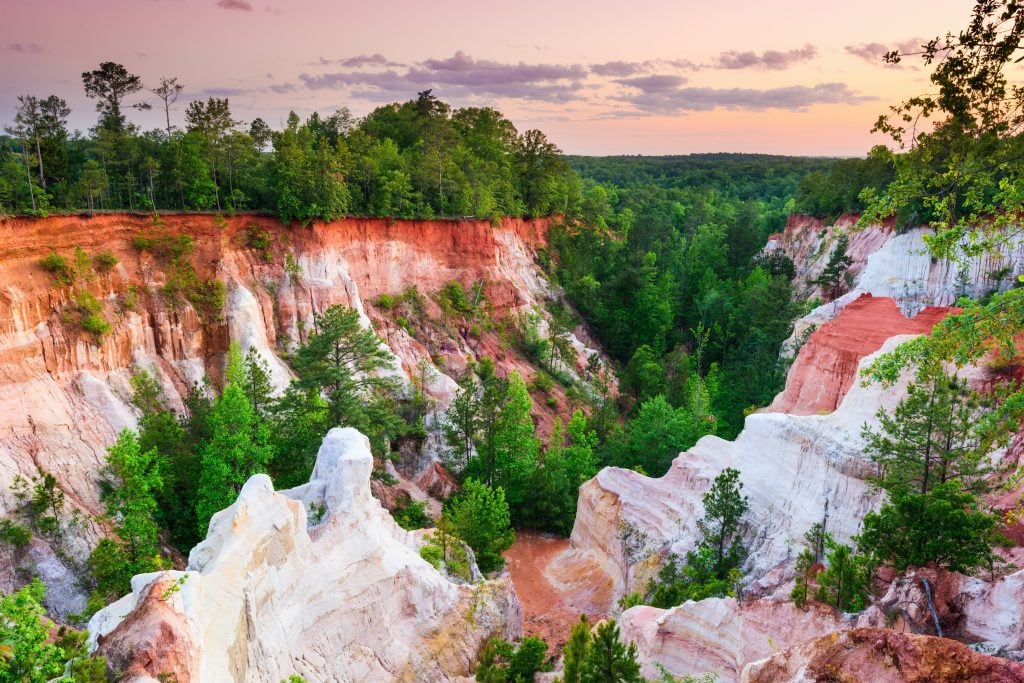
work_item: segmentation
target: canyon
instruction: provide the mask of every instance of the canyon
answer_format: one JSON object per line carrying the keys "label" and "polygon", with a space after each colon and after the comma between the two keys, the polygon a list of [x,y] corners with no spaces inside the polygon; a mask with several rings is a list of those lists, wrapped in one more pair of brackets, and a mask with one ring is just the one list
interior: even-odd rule
{"label": "canyon", "polygon": [[[442,314],[433,297],[447,282],[456,281],[468,289],[478,282],[494,319],[513,322],[516,315],[539,310],[543,322],[544,302],[557,296],[534,259],[545,243],[549,220],[506,219],[496,226],[486,221],[390,221],[382,219],[352,219],[295,228],[263,216],[245,215],[227,218],[198,214],[152,216],[117,214],[0,220],[0,465],[0,513],[9,513],[19,505],[10,488],[17,477],[30,478],[42,470],[52,474],[68,502],[59,545],[33,539],[30,560],[55,588],[49,595],[49,608],[59,616],[82,609],[84,595],[75,589],[73,566],[83,561],[103,531],[97,474],[118,431],[136,426],[137,413],[130,403],[130,374],[141,368],[154,374],[169,404],[177,410],[191,387],[208,376],[216,385],[222,374],[229,339],[246,351],[255,348],[268,363],[275,390],[282,390],[291,376],[283,357],[314,329],[314,315],[337,303],[358,310],[364,325],[372,326],[393,353],[393,372],[409,390],[418,379],[429,402],[426,420],[429,434],[419,450],[398,463],[404,486],[420,497],[430,487],[450,485],[436,465],[439,434],[435,421],[453,397],[456,385],[451,376],[484,354],[493,357],[499,371],[521,370],[528,381],[535,371],[530,363],[498,340],[498,330],[453,330],[435,325],[417,340],[377,303],[381,296],[418,292],[431,319]],[[167,257],[139,248],[140,240],[166,240],[187,235],[195,246],[188,260],[200,281],[220,280],[225,285],[224,310],[210,314],[183,297],[165,294],[176,275]],[[118,262],[107,274],[84,268],[73,290],[93,294],[112,328],[100,341],[77,325],[76,293],[39,266],[48,254],[57,252],[74,263],[76,246],[88,257],[107,250]],[[556,386],[554,406],[535,400],[542,431],[564,407],[564,392]],[[18,557],[0,557],[0,586],[10,590],[16,581]],[[582,340],[572,337],[579,356],[573,364],[581,369],[592,352]]]}
{"label": "canyon", "polygon": [[[864,364],[955,312],[956,297],[1007,288],[1024,269],[1022,243],[959,270],[923,254],[922,230],[899,233],[887,225],[853,231],[851,216],[830,225],[796,216],[765,248],[791,257],[805,296],[820,295],[812,284],[842,233],[849,232],[853,279],[848,292],[798,319],[786,352],[793,357],[785,388],[771,405],[750,415],[736,441],[707,436],[677,458],[664,478],[608,467],[583,485],[569,541],[528,534],[508,552],[509,574],[471,585],[454,580],[418,557],[423,534],[401,530],[381,506],[395,491],[370,480],[372,461],[365,437],[347,429],[327,434],[309,484],[276,492],[267,476],[252,477],[235,501],[215,517],[207,537],[175,571],[136,576],[132,593],[96,615],[89,626],[91,643],[133,679],[277,681],[295,672],[312,680],[453,680],[469,675],[480,644],[492,635],[540,634],[557,644],[580,613],[619,617],[624,639],[636,641],[645,676],[657,677],[661,665],[677,676],[717,672],[721,680],[784,681],[827,667],[874,673],[880,660],[913,661],[924,681],[937,665],[928,653],[946,652],[962,669],[1012,681],[1017,665],[922,635],[885,630],[889,616],[881,606],[854,619],[823,608],[798,609],[787,599],[801,537],[817,521],[842,542],[857,534],[860,519],[882,501],[866,480],[874,466],[862,453],[861,426],[901,400],[906,380],[888,388],[858,381]],[[354,308],[393,352],[393,375],[428,396],[427,437],[390,469],[404,494],[421,501],[455,484],[439,464],[439,417],[454,396],[457,376],[482,355],[493,357],[500,372],[535,373],[530,361],[500,341],[497,329],[473,330],[426,323],[413,330],[383,300],[417,288],[430,321],[442,317],[435,294],[453,280],[469,289],[478,282],[495,321],[535,312],[545,326],[545,302],[560,300],[539,264],[550,220],[454,221],[347,219],[298,228],[261,216],[165,215],[119,215],[0,220],[0,514],[18,507],[10,486],[42,469],[54,475],[70,507],[59,544],[35,538],[26,553],[50,588],[48,607],[58,618],[83,608],[74,572],[104,531],[96,475],[119,429],[137,425],[129,380],[136,368],[152,371],[172,406],[179,407],[194,382],[220,381],[229,340],[267,359],[276,391],[292,378],[285,357],[313,328],[314,315],[337,303]],[[738,469],[751,505],[742,531],[749,550],[742,596],[689,602],[666,611],[640,605],[621,611],[618,600],[645,586],[670,554],[682,555],[695,546],[703,492],[726,466]],[[930,577],[942,590],[939,608],[962,639],[1003,654],[1023,650],[1024,572],[989,582],[973,577]],[[96,296],[113,328],[99,341],[78,327],[74,292],[39,267],[54,247],[70,259],[76,246],[91,255],[108,249],[119,261],[108,273],[85,273],[75,287]],[[162,293],[174,275],[165,258],[138,246],[138,238],[189,235],[195,244],[190,261],[200,279],[225,283],[225,306],[218,314]],[[921,592],[911,580],[881,600],[881,605],[915,604],[899,627],[927,631]],[[556,386],[551,401],[535,400],[535,421],[543,434],[567,407],[565,392]],[[578,327],[566,371],[583,377],[595,346]],[[18,581],[16,561],[0,557],[0,586],[6,591]],[[971,378],[983,383],[992,369],[978,367]],[[314,523],[308,512],[323,505],[324,520]]]}

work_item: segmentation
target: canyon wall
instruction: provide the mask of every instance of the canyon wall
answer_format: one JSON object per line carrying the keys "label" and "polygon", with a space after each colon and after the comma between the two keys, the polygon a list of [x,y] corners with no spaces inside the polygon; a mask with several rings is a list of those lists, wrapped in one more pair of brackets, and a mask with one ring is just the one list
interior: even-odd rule
{"label": "canyon wall", "polygon": [[[337,303],[354,307],[395,353],[395,372],[408,384],[424,362],[430,370],[423,389],[431,403],[427,418],[429,435],[421,450],[406,460],[404,473],[426,486],[444,483],[433,464],[438,450],[437,417],[454,395],[456,374],[481,355],[493,355],[500,370],[519,369],[530,379],[533,366],[497,341],[497,331],[439,333],[421,343],[374,303],[382,294],[399,295],[413,286],[422,294],[429,314],[441,314],[431,297],[452,279],[467,287],[481,282],[493,317],[503,320],[539,306],[555,295],[533,258],[545,244],[548,220],[505,219],[496,227],[485,221],[390,221],[383,219],[347,219],[308,226],[285,226],[271,218],[247,215],[228,218],[195,214],[152,216],[119,214],[1,220],[0,234],[0,515],[19,505],[10,488],[16,476],[32,477],[40,468],[53,474],[68,500],[68,512],[59,543],[33,545],[34,564],[55,577],[67,575],[84,558],[103,531],[96,519],[102,512],[95,478],[119,429],[135,426],[136,413],[129,403],[131,373],[138,367],[155,373],[171,406],[179,407],[190,386],[207,376],[219,382],[229,340],[259,351],[268,362],[277,390],[291,377],[282,356],[310,333],[314,315]],[[227,286],[223,310],[199,310],[184,298],[164,295],[165,285],[176,285],[173,265],[154,248],[139,250],[137,240],[183,235],[191,236],[195,248],[188,260],[200,281],[216,278]],[[89,257],[109,250],[119,261],[107,274],[85,266],[72,287],[61,284],[41,268],[41,260],[54,250],[73,264],[76,245]],[[100,340],[80,328],[77,298],[87,291],[99,300],[112,330]],[[51,592],[51,607],[58,615],[82,608],[82,596],[72,590]],[[0,557],[0,588],[9,589],[16,581],[14,559]],[[536,409],[542,429],[564,405],[564,400],[552,407],[538,400]],[[576,338],[580,356],[573,365],[582,367],[591,351]]]}
{"label": "canyon wall", "polygon": [[[276,493],[267,475],[252,476],[231,506],[213,516],[207,538],[192,550],[186,569],[135,576],[132,593],[97,613],[89,624],[91,643],[107,658],[109,668],[123,673],[126,681],[234,681],[277,683],[295,673],[310,681],[447,681],[471,675],[477,651],[490,636],[513,638],[521,633],[519,604],[508,578],[468,585],[453,583],[418,555],[418,534],[402,530],[369,492],[373,462],[367,438],[355,430],[334,428],[324,437],[309,484]],[[309,522],[313,509],[324,510],[321,521]]]}

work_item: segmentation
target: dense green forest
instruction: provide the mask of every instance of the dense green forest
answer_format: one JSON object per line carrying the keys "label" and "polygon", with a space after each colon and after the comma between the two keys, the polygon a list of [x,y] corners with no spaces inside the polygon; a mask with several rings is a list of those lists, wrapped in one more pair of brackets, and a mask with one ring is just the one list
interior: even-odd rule
{"label": "dense green forest", "polygon": [[[81,74],[86,94],[97,103],[98,121],[87,134],[68,131],[69,106],[58,96],[22,95],[0,142],[0,212],[41,215],[51,211],[120,210],[260,211],[276,215],[286,222],[363,215],[415,218],[454,216],[548,215],[570,211],[579,193],[575,178],[553,144],[538,129],[520,133],[503,115],[491,108],[453,109],[426,90],[409,102],[380,106],[358,121],[344,108],[326,117],[315,113],[303,122],[292,112],[283,130],[274,131],[259,117],[247,123],[234,118],[227,98],[196,99],[185,107],[182,127],[176,102],[185,87],[174,78],[163,78],[158,87],[146,91],[141,79],[121,65],[106,61],[98,69]],[[125,115],[129,108],[152,109],[154,100],[167,119],[165,128],[143,131]]]}
{"label": "dense green forest", "polygon": [[579,220],[554,231],[551,238],[555,278],[611,356],[621,364],[620,385],[635,419],[611,434],[603,451],[605,463],[643,468],[651,474],[663,474],[674,454],[707,432],[732,437],[742,428],[744,412],[768,404],[783,384],[787,364],[778,353],[800,308],[793,298],[793,267],[784,256],[761,257],[761,250],[769,234],[781,230],[794,207],[794,192],[807,175],[829,167],[832,161],[751,155],[696,155],[692,157],[649,157],[570,158],[584,180]]}

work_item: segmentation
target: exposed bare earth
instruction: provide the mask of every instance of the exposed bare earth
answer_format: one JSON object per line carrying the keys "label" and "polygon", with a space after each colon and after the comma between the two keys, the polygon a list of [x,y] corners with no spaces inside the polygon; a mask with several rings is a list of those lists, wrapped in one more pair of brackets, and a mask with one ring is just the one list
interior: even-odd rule
{"label": "exposed bare earth", "polygon": [[[570,541],[545,534],[524,531],[517,533],[516,543],[504,554],[512,581],[522,606],[524,635],[542,637],[554,649],[560,649],[567,639],[570,628],[584,611],[593,619],[603,617],[607,606],[604,599],[595,599],[589,594],[595,587],[587,582],[574,582],[572,577],[561,576],[558,565],[552,562],[567,549]],[[575,590],[585,584],[589,591],[583,592]]]}

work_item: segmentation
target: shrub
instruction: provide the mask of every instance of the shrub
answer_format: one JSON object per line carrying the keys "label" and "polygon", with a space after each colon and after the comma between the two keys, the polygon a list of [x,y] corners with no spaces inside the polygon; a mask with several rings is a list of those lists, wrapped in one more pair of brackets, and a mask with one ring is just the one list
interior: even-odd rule
{"label": "shrub", "polygon": [[376,307],[384,311],[391,311],[395,306],[397,302],[394,296],[387,294],[383,294],[376,300]]}
{"label": "shrub", "polygon": [[438,546],[431,544],[427,544],[420,548],[419,553],[422,558],[429,563],[436,569],[440,569],[443,557],[442,549]]}
{"label": "shrub", "polygon": [[392,516],[396,522],[405,530],[411,530],[423,528],[431,525],[433,521],[426,512],[426,501],[410,501],[406,506],[397,509],[392,512]]}
{"label": "shrub", "polygon": [[468,314],[472,309],[469,299],[465,290],[459,282],[453,280],[444,285],[437,295],[438,302],[447,314]]}
{"label": "shrub", "polygon": [[81,317],[79,322],[81,329],[92,334],[97,338],[101,338],[110,332],[112,328],[102,314],[103,306],[102,302],[89,292],[83,290],[76,298],[76,304]]}
{"label": "shrub", "polygon": [[109,250],[105,250],[100,252],[93,257],[93,265],[97,271],[104,274],[110,272],[119,262],[118,258]]}
{"label": "shrub", "polygon": [[243,234],[244,243],[249,248],[259,252],[264,261],[270,261],[272,256],[271,252],[272,242],[272,236],[270,232],[256,224],[252,224],[248,226]]}
{"label": "shrub", "polygon": [[215,279],[210,279],[195,285],[187,295],[188,299],[196,309],[199,314],[213,320],[219,320],[226,301],[226,286],[222,281]]}
{"label": "shrub", "polygon": [[52,252],[40,261],[40,265],[44,270],[52,275],[57,283],[63,285],[70,285],[74,279],[74,272],[67,258],[61,256],[55,252]]}
{"label": "shrub", "polygon": [[188,235],[172,235],[164,233],[153,235],[139,235],[134,237],[132,241],[133,246],[140,251],[148,251],[161,259],[170,260],[177,260],[188,256],[194,251],[194,239]]}
{"label": "shrub", "polygon": [[30,541],[32,534],[29,528],[10,519],[5,519],[0,522],[0,542],[8,544],[20,549],[26,547]]}

